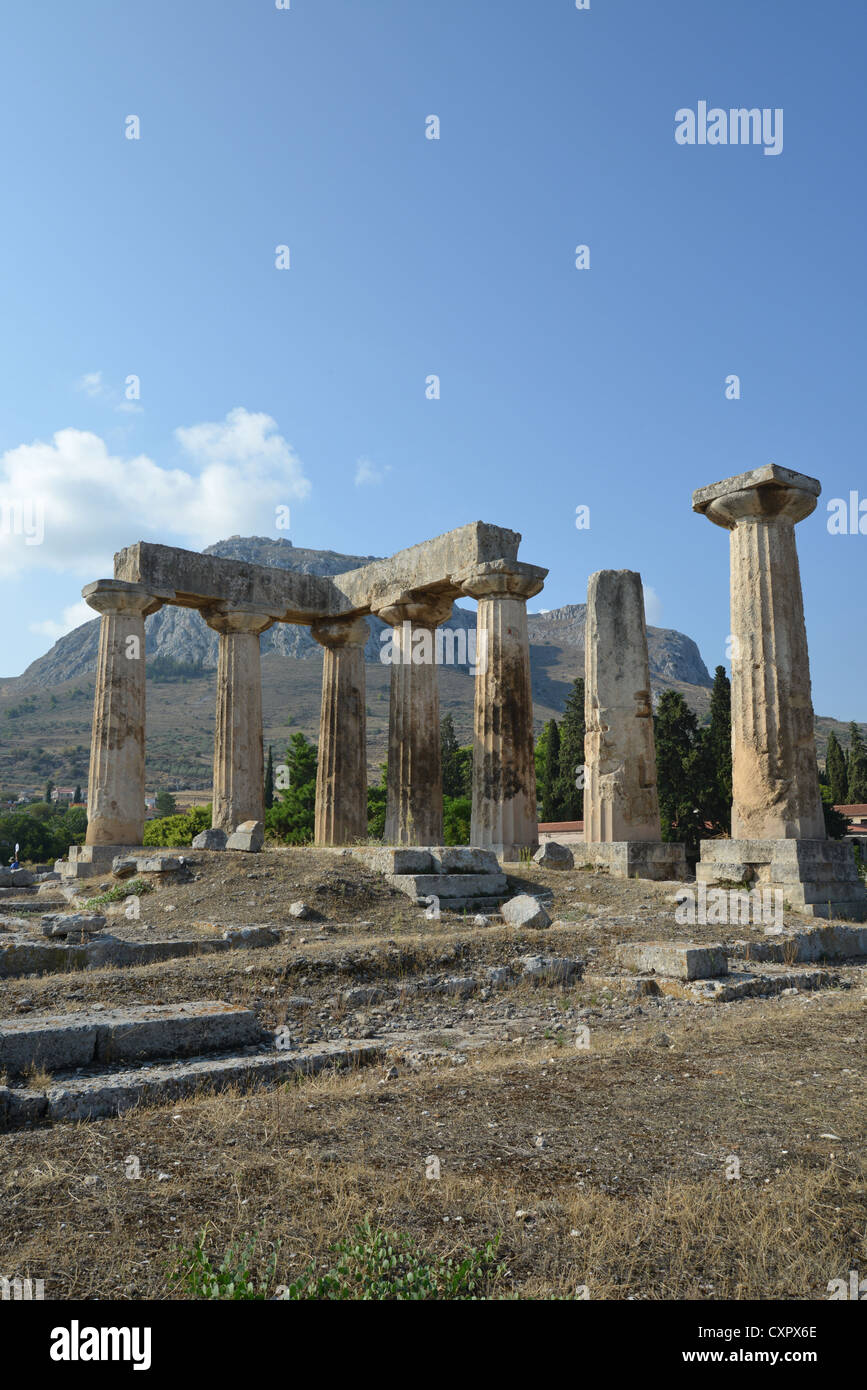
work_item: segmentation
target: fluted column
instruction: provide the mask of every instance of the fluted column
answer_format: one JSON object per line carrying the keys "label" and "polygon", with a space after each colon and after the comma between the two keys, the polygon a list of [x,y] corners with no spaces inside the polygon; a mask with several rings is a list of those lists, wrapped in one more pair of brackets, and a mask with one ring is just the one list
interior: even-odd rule
{"label": "fluted column", "polygon": [[82,592],[87,603],[101,614],[89,771],[87,845],[142,845],[145,810],[145,616],[159,608],[162,601],[141,585],[112,580],[101,580],[85,587]]}
{"label": "fluted column", "polygon": [[202,610],[202,615],[210,627],[219,633],[213,785],[212,826],[230,834],[246,820],[264,821],[264,776],[260,636],[275,619],[243,603]]}
{"label": "fluted column", "polygon": [[443,813],[438,680],[434,629],[452,613],[452,597],[404,594],[376,608],[376,615],[394,628],[391,665],[385,843],[392,845],[438,845],[442,843]]}
{"label": "fluted column", "polygon": [[310,633],[324,648],[319,744],[315,813],[315,844],[324,846],[352,844],[367,838],[366,714],[364,647],[369,633],[368,623],[362,619],[351,621],[319,621],[312,624]]}
{"label": "fluted column", "polygon": [[693,508],[730,532],[732,671],[731,686],[733,777],[732,839],[824,839],[826,834],[818,781],[810,675],[802,595],[794,526],[814,510],[821,488],[817,480],[771,464],[695,492]]}
{"label": "fluted column", "polygon": [[605,570],[594,573],[588,583],[585,636],[585,749],[584,840],[591,843],[661,839],[647,639],[642,582],[638,572]]}
{"label": "fluted column", "polygon": [[478,600],[474,727],[473,786],[471,837],[473,846],[491,848],[504,859],[519,859],[521,850],[538,847],[538,823],[533,730],[533,709],[526,607],[527,600],[541,590],[548,570],[514,561],[497,561],[480,565],[456,578],[464,593]]}

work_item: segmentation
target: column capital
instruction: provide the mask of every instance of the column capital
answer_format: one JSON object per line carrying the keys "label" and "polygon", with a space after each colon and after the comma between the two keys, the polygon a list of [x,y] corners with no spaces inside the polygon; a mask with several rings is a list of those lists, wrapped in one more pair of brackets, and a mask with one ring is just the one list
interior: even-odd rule
{"label": "column capital", "polygon": [[327,619],[314,621],[310,627],[311,636],[319,643],[328,649],[337,650],[349,646],[365,646],[369,635],[369,625],[363,617],[352,619]]}
{"label": "column capital", "polygon": [[220,634],[248,634],[259,635],[270,627],[277,620],[274,615],[266,613],[253,605],[242,603],[233,603],[204,607],[199,610],[206,624]]}
{"label": "column capital", "polygon": [[769,522],[786,521],[794,524],[806,517],[815,509],[822,487],[817,479],[773,464],[769,464],[726,479],[695,491],[692,500],[693,509],[721,527],[732,531],[739,523],[761,521]]}
{"label": "column capital", "polygon": [[165,603],[174,599],[174,592],[154,591],[140,584],[112,579],[102,579],[84,586],[82,596],[89,605],[101,614],[122,614],[147,616],[156,611]]}
{"label": "column capital", "polygon": [[451,593],[403,591],[382,598],[372,610],[380,620],[393,627],[398,627],[408,620],[414,627],[435,628],[451,616],[454,601]]}
{"label": "column capital", "polygon": [[494,597],[532,598],[542,590],[549,569],[516,561],[502,559],[477,565],[466,571],[454,576],[454,582],[460,586],[463,593],[475,599]]}

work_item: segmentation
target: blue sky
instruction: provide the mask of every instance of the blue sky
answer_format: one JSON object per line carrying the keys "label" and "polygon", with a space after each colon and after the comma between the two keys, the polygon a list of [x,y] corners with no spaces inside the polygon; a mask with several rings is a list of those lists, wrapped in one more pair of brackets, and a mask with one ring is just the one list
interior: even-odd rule
{"label": "blue sky", "polygon": [[[817,713],[867,720],[867,655],[859,636],[867,535],[829,535],[826,502],[855,490],[867,501],[864,437],[865,316],[863,63],[867,10],[844,0],[689,0],[593,0],[587,12],[564,0],[295,0],[283,11],[270,0],[49,1],[5,8],[0,25],[0,109],[4,210],[0,272],[0,502],[42,502],[45,539],[35,546],[8,524],[0,542],[6,676],[14,675],[80,620],[80,586],[109,572],[113,551],[142,537],[197,548],[232,533],[288,536],[297,545],[382,555],[479,517],[523,532],[522,557],[552,571],[535,608],[585,600],[588,573],[607,566],[639,569],[652,592],[650,620],[694,636],[710,669],[724,659],[728,626],[728,537],[690,510],[692,489],[770,460],[816,476],[824,485],[818,511],[798,528]],[[768,157],[760,146],[678,146],[674,112],[704,100],[711,106],[784,109],[783,153]],[[575,269],[575,245],[590,246],[590,269]],[[290,530],[275,529],[275,508],[291,507]],[[276,246],[289,245],[291,269],[275,268]],[[575,529],[576,506],[590,506],[590,529]],[[740,376],[741,399],[725,399],[728,375]],[[440,118],[440,140],[424,138],[429,114]],[[128,376],[140,378],[140,400],[125,399]],[[441,378],[440,400],[424,394],[430,374]],[[139,116],[140,140],[125,138],[128,116]]]}

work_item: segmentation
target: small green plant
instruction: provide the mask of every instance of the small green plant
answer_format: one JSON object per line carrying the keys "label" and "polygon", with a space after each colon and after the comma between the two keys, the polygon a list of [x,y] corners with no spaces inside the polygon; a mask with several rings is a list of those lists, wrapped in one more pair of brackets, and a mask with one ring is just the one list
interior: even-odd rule
{"label": "small green plant", "polygon": [[184,1289],[192,1298],[212,1301],[267,1300],[273,1287],[279,1247],[265,1260],[257,1275],[253,1268],[259,1233],[243,1237],[237,1242],[229,1245],[221,1263],[215,1268],[205,1248],[209,1227],[205,1225],[191,1249],[179,1249],[176,1254],[176,1262],[168,1277],[171,1287]]}
{"label": "small green plant", "polygon": [[141,878],[133,878],[117,885],[103,893],[87,900],[84,906],[88,909],[122,901],[131,896],[142,896],[154,891],[153,884]]}
{"label": "small green plant", "polygon": [[519,862],[525,865],[530,865],[532,862],[532,850],[530,846],[522,846],[519,850]]}
{"label": "small green plant", "polygon": [[368,1220],[356,1227],[352,1236],[333,1246],[332,1250],[338,1257],[331,1269],[319,1275],[314,1264],[309,1265],[298,1280],[287,1286],[282,1295],[286,1300],[361,1300],[365,1301],[444,1300],[486,1300],[506,1273],[505,1265],[496,1263],[499,1235],[480,1250],[473,1248],[461,1259],[445,1258],[419,1249],[408,1235],[373,1228]]}

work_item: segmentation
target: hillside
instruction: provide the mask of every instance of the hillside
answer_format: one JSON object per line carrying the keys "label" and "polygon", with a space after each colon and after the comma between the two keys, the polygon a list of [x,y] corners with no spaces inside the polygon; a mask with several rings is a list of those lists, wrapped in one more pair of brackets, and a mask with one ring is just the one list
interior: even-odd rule
{"label": "hillside", "polygon": [[[49,776],[60,786],[86,782],[99,619],[95,619],[63,637],[19,677],[0,681],[0,790],[19,790],[42,785]],[[146,620],[149,664],[147,746],[149,788],[166,785],[209,788],[213,740],[217,637],[193,610],[166,607]],[[291,733],[299,729],[313,739],[318,733],[322,652],[305,627],[279,625],[262,636],[265,737],[280,756]],[[573,604],[529,617],[535,722],[538,730],[547,719],[560,715],[575,678],[583,673],[585,604]],[[677,689],[702,718],[708,709],[711,678],[694,641],[678,631],[648,628],[652,686],[657,695],[664,689]],[[359,567],[374,558],[297,548],[285,539],[232,537],[209,548],[208,553],[311,573],[328,574]],[[384,758],[387,738],[389,668],[380,661],[382,624],[373,618],[366,653],[368,664],[368,760],[371,778]],[[441,708],[453,714],[459,737],[468,742],[472,729],[473,676],[465,669],[444,666],[440,672]],[[475,611],[456,605],[450,625],[470,630],[475,627]],[[833,721],[821,720],[818,729],[822,750]]]}

